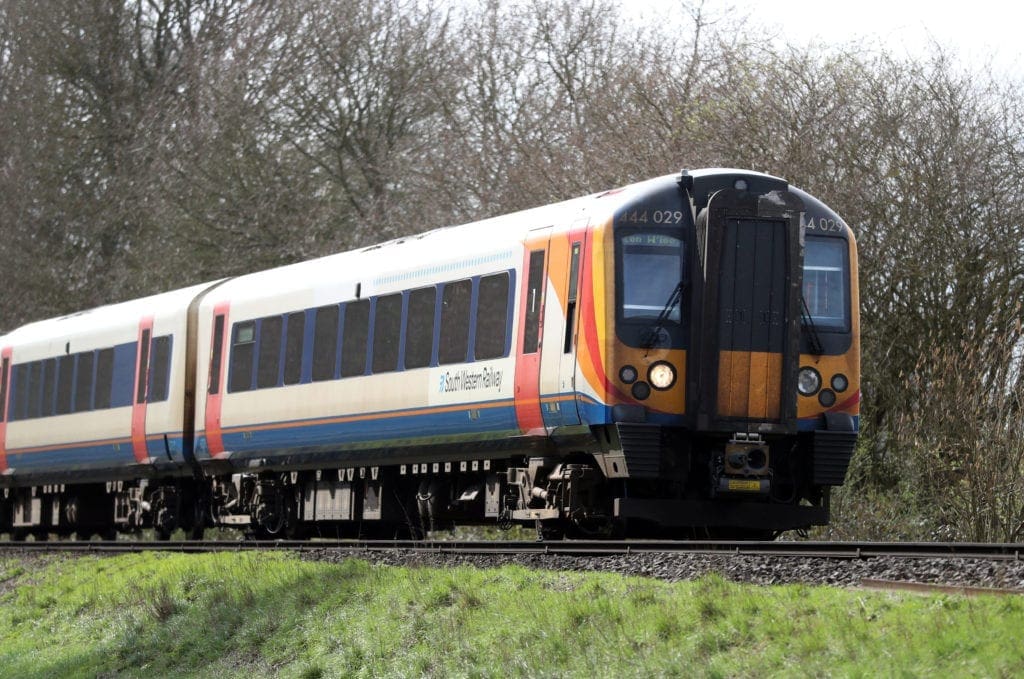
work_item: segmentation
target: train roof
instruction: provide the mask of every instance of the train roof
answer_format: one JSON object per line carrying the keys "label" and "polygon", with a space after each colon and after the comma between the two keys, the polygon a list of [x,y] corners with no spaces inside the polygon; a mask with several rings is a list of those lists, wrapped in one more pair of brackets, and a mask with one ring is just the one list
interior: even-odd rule
{"label": "train roof", "polygon": [[33,322],[19,327],[0,338],[0,346],[21,346],[50,341],[56,338],[69,339],[97,334],[98,329],[107,330],[119,327],[138,327],[139,319],[148,316],[159,317],[181,312],[204,290],[216,282],[208,282],[189,287],[73,313],[58,317]]}
{"label": "train roof", "polygon": [[[226,298],[234,302],[262,298],[269,293],[278,294],[313,288],[315,298],[322,298],[325,303],[339,298],[339,285],[342,298],[354,296],[353,283],[359,282],[363,297],[376,294],[385,281],[392,279],[394,272],[457,270],[464,264],[472,264],[481,256],[492,257],[497,269],[502,261],[512,261],[513,253],[531,230],[552,226],[556,231],[570,228],[582,219],[599,220],[610,219],[616,210],[650,193],[663,190],[679,181],[677,173],[561,202],[454,226],[448,226],[362,248],[238,277],[223,284],[210,297],[210,304]],[[407,280],[415,282],[415,276],[407,276]]]}

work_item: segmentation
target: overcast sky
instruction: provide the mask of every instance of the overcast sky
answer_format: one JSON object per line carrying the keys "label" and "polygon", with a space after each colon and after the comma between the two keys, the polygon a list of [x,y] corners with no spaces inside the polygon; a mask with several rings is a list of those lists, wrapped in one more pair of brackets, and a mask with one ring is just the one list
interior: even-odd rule
{"label": "overcast sky", "polygon": [[[813,41],[824,44],[837,43],[841,44],[864,38],[877,40],[897,54],[923,55],[933,42],[954,49],[969,66],[978,67],[991,63],[995,69],[1017,79],[1024,79],[1024,4],[1011,0],[971,0],[955,2],[947,0],[744,0],[705,0],[706,12],[718,14],[732,7],[755,23],[776,32],[788,43],[803,44]],[[653,18],[666,11],[679,11],[679,0],[624,0],[623,4]]]}

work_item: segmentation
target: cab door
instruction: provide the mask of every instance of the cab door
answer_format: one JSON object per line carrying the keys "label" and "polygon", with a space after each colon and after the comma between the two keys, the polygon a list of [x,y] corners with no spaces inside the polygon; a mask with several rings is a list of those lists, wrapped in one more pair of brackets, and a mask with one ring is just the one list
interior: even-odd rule
{"label": "cab door", "polygon": [[576,337],[578,326],[578,306],[580,271],[583,253],[586,220],[582,220],[568,232],[551,237],[549,248],[548,285],[540,380],[541,403],[545,426],[549,429],[556,427],[577,425],[581,422],[577,405],[575,380],[576,364]]}

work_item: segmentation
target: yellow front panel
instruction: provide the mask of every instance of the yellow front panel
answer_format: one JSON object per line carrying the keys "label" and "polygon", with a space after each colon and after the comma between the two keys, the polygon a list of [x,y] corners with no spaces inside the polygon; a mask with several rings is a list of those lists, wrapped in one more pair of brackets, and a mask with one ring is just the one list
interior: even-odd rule
{"label": "yellow front panel", "polygon": [[719,416],[767,420],[777,420],[780,416],[781,381],[782,375],[782,355],[778,353],[735,351],[722,351],[719,355],[719,363],[717,409]]}

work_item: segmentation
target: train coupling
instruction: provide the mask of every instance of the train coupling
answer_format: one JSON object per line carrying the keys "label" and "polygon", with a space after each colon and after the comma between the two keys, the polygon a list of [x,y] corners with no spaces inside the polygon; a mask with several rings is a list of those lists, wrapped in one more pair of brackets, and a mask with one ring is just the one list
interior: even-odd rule
{"label": "train coupling", "polygon": [[728,494],[768,495],[771,489],[770,466],[770,448],[759,434],[753,433],[737,432],[726,444],[723,452],[716,455],[711,468],[712,475],[711,486],[713,495]]}

